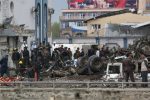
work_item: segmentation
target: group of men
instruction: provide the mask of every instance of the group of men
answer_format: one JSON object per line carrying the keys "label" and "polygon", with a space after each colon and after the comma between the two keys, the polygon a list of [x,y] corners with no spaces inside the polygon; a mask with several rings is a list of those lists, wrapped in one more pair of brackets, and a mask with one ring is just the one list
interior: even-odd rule
{"label": "group of men", "polygon": [[[41,44],[36,48],[32,49],[30,54],[30,51],[29,51],[27,46],[24,46],[20,51],[16,48],[13,49],[11,57],[13,63],[13,67],[15,67],[15,71],[16,75],[22,76],[27,75],[29,76],[27,77],[34,77],[34,72],[37,71],[37,73],[40,73],[41,67],[47,67],[48,65],[47,66],[49,59],[50,61],[49,55],[50,57],[50,52],[49,50],[50,46],[46,45],[46,46]],[[8,59],[8,55],[7,55],[3,57],[2,58],[0,61],[0,76],[4,76],[5,73],[8,77],[9,76]]]}
{"label": "group of men", "polygon": [[19,74],[23,74],[23,72],[28,65],[29,65],[30,61],[30,57],[28,48],[25,46],[23,50],[20,52],[19,52],[17,48],[14,48],[12,54],[12,58],[11,56],[14,65],[16,68],[16,74],[18,75]]}
{"label": "group of men", "polygon": [[[13,64],[16,68],[16,74],[19,74],[19,71],[21,75],[21,70],[23,70],[25,67],[26,66],[29,64],[29,52],[27,48],[28,47],[24,47],[24,50],[21,52],[19,52],[17,48],[14,48],[13,51],[11,58],[12,58]],[[8,77],[9,75],[8,60],[9,55],[7,54],[3,56],[0,61],[0,76],[4,76],[5,73]],[[22,65],[22,68],[20,68],[19,63],[21,66],[24,62],[24,68]]]}
{"label": "group of men", "polygon": [[[129,78],[130,78],[132,82],[135,82],[134,74],[135,66],[133,61],[133,57],[132,53],[128,53],[127,56],[127,60],[126,58],[123,62],[123,68],[124,74],[125,78],[124,76],[126,82],[128,82]],[[141,65],[141,74],[142,82],[148,82],[148,75],[149,69],[148,60],[143,52],[142,54],[141,52],[141,62],[142,60]],[[142,84],[142,87],[148,87],[148,84]],[[134,83],[133,86],[136,86]],[[127,86],[129,86],[128,83]]]}

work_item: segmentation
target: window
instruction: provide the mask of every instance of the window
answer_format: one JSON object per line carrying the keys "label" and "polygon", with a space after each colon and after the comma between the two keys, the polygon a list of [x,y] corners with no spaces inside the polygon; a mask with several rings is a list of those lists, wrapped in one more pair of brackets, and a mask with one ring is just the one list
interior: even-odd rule
{"label": "window", "polygon": [[96,24],[93,24],[92,27],[92,29],[96,29]]}
{"label": "window", "polygon": [[86,24],[85,23],[81,21],[82,22],[77,22],[77,26],[86,26]]}
{"label": "window", "polygon": [[109,74],[119,74],[120,72],[120,66],[115,65],[111,65],[110,67],[109,65]]}
{"label": "window", "polygon": [[77,22],[77,26],[82,26],[82,22]]}
{"label": "window", "polygon": [[146,0],[146,10],[150,10],[150,1],[148,0]]}
{"label": "window", "polygon": [[67,23],[63,23],[65,24],[65,28],[68,28],[69,26],[69,22],[65,22]]}
{"label": "window", "polygon": [[96,13],[93,13],[93,17],[96,17]]}
{"label": "window", "polygon": [[92,29],[99,30],[97,29],[101,29],[101,25],[99,24],[92,24],[91,27],[92,25]]}
{"label": "window", "polygon": [[96,25],[99,27],[96,28],[100,29],[101,27],[101,25],[100,24]]}
{"label": "window", "polygon": [[12,14],[14,10],[14,3],[12,1],[10,4],[10,10]]}
{"label": "window", "polygon": [[81,19],[85,18],[85,13],[81,13],[80,15],[81,17],[79,18],[83,18]]}
{"label": "window", "polygon": [[27,41],[27,37],[25,35],[23,38],[23,41]]}
{"label": "window", "polygon": [[69,12],[68,16],[69,20],[71,18],[71,14]]}

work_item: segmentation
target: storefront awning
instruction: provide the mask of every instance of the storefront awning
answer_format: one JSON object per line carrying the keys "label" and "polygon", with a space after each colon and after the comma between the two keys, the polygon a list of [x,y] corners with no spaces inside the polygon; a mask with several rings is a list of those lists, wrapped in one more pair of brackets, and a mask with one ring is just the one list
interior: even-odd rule
{"label": "storefront awning", "polygon": [[87,32],[85,31],[87,30],[75,29],[77,28],[72,28],[72,32],[77,33]]}

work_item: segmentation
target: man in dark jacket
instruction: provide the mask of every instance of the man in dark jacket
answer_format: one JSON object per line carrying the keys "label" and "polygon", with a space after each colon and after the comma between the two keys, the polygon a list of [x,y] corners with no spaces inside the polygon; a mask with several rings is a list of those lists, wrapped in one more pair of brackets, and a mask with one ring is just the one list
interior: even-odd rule
{"label": "man in dark jacket", "polygon": [[80,52],[78,47],[74,54],[74,59],[78,59],[80,56]]}
{"label": "man in dark jacket", "polygon": [[[128,82],[130,76],[131,81],[134,82],[135,82],[134,75],[134,63],[132,61],[132,55],[133,54],[129,53],[128,52],[127,57],[123,62],[123,68],[125,77],[125,81]],[[128,84],[127,85],[128,87]]]}
{"label": "man in dark jacket", "polygon": [[14,65],[16,68],[16,72],[18,75],[19,67],[19,63],[20,57],[21,59],[20,53],[19,53],[17,48],[14,48],[12,55],[12,60],[14,64]]}
{"label": "man in dark jacket", "polygon": [[80,55],[82,57],[85,55],[84,50],[82,47]]}
{"label": "man in dark jacket", "polygon": [[88,50],[88,57],[89,57],[96,54],[96,50],[94,50],[93,46],[92,48]]}
{"label": "man in dark jacket", "polygon": [[29,52],[27,48],[28,47],[24,47],[23,56],[24,62],[26,66],[26,68],[29,64]]}
{"label": "man in dark jacket", "polygon": [[3,76],[4,74],[8,74],[8,55],[5,55],[0,61],[0,66],[1,64],[0,71],[0,76]]}

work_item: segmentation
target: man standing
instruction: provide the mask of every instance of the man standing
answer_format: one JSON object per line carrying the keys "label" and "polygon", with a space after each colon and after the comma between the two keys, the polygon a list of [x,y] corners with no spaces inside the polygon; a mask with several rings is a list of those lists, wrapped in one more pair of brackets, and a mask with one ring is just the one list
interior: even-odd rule
{"label": "man standing", "polygon": [[70,60],[72,60],[72,52],[70,48],[68,48],[67,53],[68,51],[69,59]]}
{"label": "man standing", "polygon": [[19,53],[17,48],[14,48],[12,55],[12,60],[16,68],[16,72],[18,75],[19,67],[19,63],[20,57],[21,59],[20,53]]}
{"label": "man standing", "polygon": [[[148,60],[144,54],[141,54],[142,63],[141,64],[141,72],[142,82],[148,82]],[[148,87],[148,84],[142,84],[142,87]]]}
{"label": "man standing", "polygon": [[78,47],[74,54],[74,59],[78,59],[80,56],[80,52]]}
{"label": "man standing", "polygon": [[82,57],[85,55],[84,50],[82,47],[80,55]]}
{"label": "man standing", "polygon": [[[132,82],[135,82],[134,75],[134,63],[132,61],[132,55],[133,54],[129,53],[128,52],[127,57],[123,62],[123,68],[125,77],[125,81],[128,82],[129,78],[130,78]],[[127,85],[128,87],[128,84]],[[134,84],[134,86],[135,86],[135,85]]]}
{"label": "man standing", "polygon": [[24,47],[23,56],[24,62],[26,67],[28,67],[29,63],[29,52],[27,48],[28,47]]}
{"label": "man standing", "polygon": [[0,61],[0,66],[1,64],[0,71],[0,76],[3,76],[4,74],[8,74],[8,55],[5,55]]}

